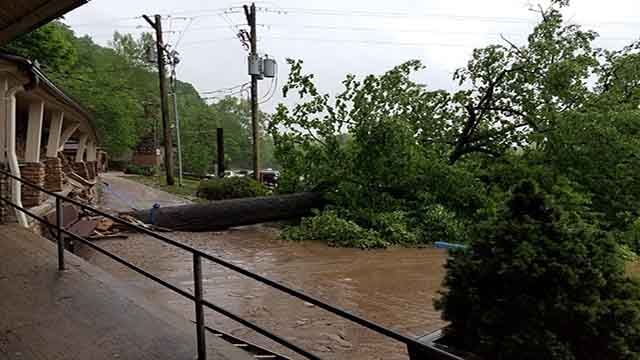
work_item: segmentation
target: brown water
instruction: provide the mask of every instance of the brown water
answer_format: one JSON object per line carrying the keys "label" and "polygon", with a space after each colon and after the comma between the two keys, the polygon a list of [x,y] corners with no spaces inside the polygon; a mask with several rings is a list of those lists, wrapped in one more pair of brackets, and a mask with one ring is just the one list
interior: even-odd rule
{"label": "brown water", "polygon": [[[253,226],[220,233],[169,233],[169,237],[227,260],[237,265],[279,281],[366,318],[410,336],[420,336],[444,326],[432,304],[444,274],[443,266],[446,256],[445,251],[432,249],[393,249],[373,251],[329,247],[319,242],[291,242],[277,240],[277,230],[264,226]],[[206,299],[262,326],[325,359],[407,359],[405,346],[343,320],[334,315],[204,260],[203,268]],[[193,291],[192,258],[190,254],[145,236],[136,235],[124,240],[101,240],[98,244],[183,289]],[[147,208],[156,202],[166,206],[182,204],[186,200],[164,192],[155,190],[127,179],[118,174],[101,174],[102,181],[110,184],[109,189],[102,190],[101,207],[124,212],[132,207]],[[152,300],[165,306],[193,320],[193,303],[109,259],[86,249],[81,249],[80,254],[92,262],[141,290]],[[207,325],[290,355],[287,351],[236,323],[207,310]]]}
{"label": "brown water", "polygon": [[[263,226],[255,226],[219,233],[170,233],[172,238],[230,261],[235,264],[302,290],[312,295],[407,335],[420,336],[441,327],[443,323],[432,305],[443,276],[444,251],[432,249],[394,249],[371,251],[328,247],[319,242],[289,242],[277,240],[276,229]],[[267,287],[205,260],[203,267],[206,299],[255,322],[326,359],[408,359],[404,346],[278,291]],[[135,235],[125,240],[100,240],[98,244],[182,288],[193,291],[191,255],[147,237]],[[192,303],[100,255],[84,249],[80,253],[90,261],[142,290],[150,298],[189,318],[194,319]],[[270,341],[215,313],[207,311],[207,325],[290,355]]]}

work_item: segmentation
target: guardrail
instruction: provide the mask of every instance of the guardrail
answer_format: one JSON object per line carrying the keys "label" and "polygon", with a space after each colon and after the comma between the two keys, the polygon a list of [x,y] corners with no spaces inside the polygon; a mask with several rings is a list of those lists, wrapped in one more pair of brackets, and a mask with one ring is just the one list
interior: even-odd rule
{"label": "guardrail", "polygon": [[[52,192],[3,170],[0,170],[0,176],[4,176],[40,191],[55,198],[56,206],[56,224],[52,224],[46,219],[35,214],[23,207],[16,205],[8,199],[0,197],[1,201],[35,219],[47,227],[55,229],[58,253],[58,267],[60,271],[65,270],[64,251],[67,238],[80,242],[117,262],[173,291],[178,294],[193,301],[195,308],[196,322],[197,360],[206,360],[207,355],[206,348],[204,309],[207,308],[231,319],[308,359],[322,359],[317,356],[279,336],[240,316],[210,302],[203,298],[202,259],[205,259],[297,298],[391,339],[404,343],[410,351],[426,355],[433,354],[438,360],[448,355],[446,352],[361,317],[343,309],[326,303],[316,298],[278,282],[235,265],[225,260],[184,244],[142,227],[132,224],[117,217],[56,193]],[[194,290],[193,294],[183,290],[87,240],[70,232],[63,228],[63,206],[65,202],[74,205],[87,212],[102,216],[136,231],[193,254],[193,270]]]}

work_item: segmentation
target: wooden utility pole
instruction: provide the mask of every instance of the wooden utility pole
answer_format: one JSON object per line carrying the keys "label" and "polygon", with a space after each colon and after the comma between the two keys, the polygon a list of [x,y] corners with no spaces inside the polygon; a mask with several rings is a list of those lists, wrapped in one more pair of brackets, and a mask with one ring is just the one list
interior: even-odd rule
{"label": "wooden utility pole", "polygon": [[156,30],[156,41],[157,61],[160,84],[161,110],[162,117],[165,160],[166,179],[167,185],[173,186],[175,182],[174,175],[172,132],[169,117],[168,88],[166,74],[165,47],[163,42],[162,25],[162,19],[160,15],[155,15],[155,21],[151,20],[146,14],[142,17]]}
{"label": "wooden utility pole", "polygon": [[[251,75],[251,99],[252,121],[252,136],[253,164],[254,178],[258,181],[260,177],[259,154],[259,119],[258,96],[258,85],[259,75]],[[249,7],[244,4],[244,9],[248,24],[250,27],[251,57],[257,57],[258,55],[257,47],[256,14],[255,2]]]}

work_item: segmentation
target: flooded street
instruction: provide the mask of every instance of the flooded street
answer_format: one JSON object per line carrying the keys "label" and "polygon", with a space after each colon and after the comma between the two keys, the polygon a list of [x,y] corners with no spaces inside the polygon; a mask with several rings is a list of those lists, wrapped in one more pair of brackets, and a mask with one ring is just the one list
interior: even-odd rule
{"label": "flooded street", "polygon": [[[277,239],[277,229],[266,226],[251,226],[218,233],[168,233],[170,237],[253,271],[301,290],[311,295],[407,335],[419,336],[441,327],[443,323],[431,302],[437,294],[444,272],[442,266],[446,257],[445,251],[433,249],[395,249],[372,251],[328,247],[323,243],[282,241]],[[403,345],[385,338],[290,296],[204,260],[203,267],[206,299],[259,324],[326,359],[406,359],[407,355]],[[145,236],[133,235],[127,239],[99,241],[99,245],[122,256],[137,265],[182,288],[193,291],[192,270],[192,258],[190,254]],[[80,253],[86,259],[141,290],[151,299],[193,320],[193,303],[178,295],[96,253],[84,249]],[[206,311],[207,325],[290,355],[270,341],[215,313]],[[117,201],[105,193],[104,206],[118,209]],[[131,186],[124,180],[109,179],[114,191],[123,186]]]}

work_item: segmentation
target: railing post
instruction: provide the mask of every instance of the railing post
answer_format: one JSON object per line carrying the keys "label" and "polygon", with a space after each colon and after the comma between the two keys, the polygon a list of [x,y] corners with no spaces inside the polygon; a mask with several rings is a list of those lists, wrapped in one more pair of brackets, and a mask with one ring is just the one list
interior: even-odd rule
{"label": "railing post", "polygon": [[60,197],[56,197],[56,219],[57,237],[58,259],[58,267],[59,271],[65,271],[64,250],[64,239],[62,231],[63,223],[63,213],[62,200]]}
{"label": "railing post", "polygon": [[202,270],[202,260],[200,255],[194,252],[193,259],[194,291],[195,301],[195,314],[196,320],[197,342],[197,351],[198,353],[197,360],[206,360],[207,355],[206,348],[204,310],[202,301],[203,297]]}

